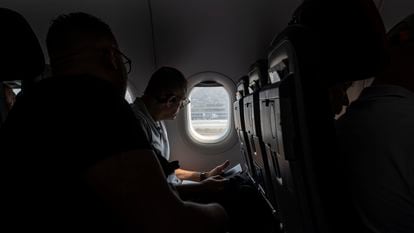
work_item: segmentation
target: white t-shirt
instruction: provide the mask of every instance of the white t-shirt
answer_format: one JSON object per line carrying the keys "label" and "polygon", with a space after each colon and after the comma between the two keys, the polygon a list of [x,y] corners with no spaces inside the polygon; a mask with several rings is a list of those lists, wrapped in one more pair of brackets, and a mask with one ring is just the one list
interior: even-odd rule
{"label": "white t-shirt", "polygon": [[[163,121],[155,121],[150,114],[141,98],[136,98],[131,106],[138,121],[146,135],[149,142],[153,148],[155,152],[159,154],[166,159],[169,160],[170,156],[170,151],[167,131],[165,125]],[[175,173],[168,175],[167,181],[172,184],[180,184],[181,180],[176,177]]]}

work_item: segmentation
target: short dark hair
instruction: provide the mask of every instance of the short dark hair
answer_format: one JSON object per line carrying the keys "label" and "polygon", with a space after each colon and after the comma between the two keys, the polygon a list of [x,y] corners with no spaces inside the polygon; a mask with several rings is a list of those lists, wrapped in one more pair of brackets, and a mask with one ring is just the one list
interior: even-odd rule
{"label": "short dark hair", "polygon": [[187,81],[183,74],[178,70],[174,68],[170,67],[161,67],[155,72],[153,74],[145,90],[144,95],[149,96],[155,97],[159,97],[162,95],[173,95],[176,91],[185,90],[186,92],[187,85]]}
{"label": "short dark hair", "polygon": [[116,43],[114,36],[109,26],[104,22],[98,18],[89,14],[81,12],[74,12],[76,13],[64,14],[59,16],[53,20],[47,34],[46,42],[49,55],[51,56],[76,48],[83,42],[89,39],[95,39],[106,38],[112,40]]}

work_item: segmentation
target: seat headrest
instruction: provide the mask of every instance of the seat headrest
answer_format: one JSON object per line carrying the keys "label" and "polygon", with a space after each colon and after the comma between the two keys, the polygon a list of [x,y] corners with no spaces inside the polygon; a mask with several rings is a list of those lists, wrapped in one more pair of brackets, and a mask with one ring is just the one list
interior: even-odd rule
{"label": "seat headrest", "polygon": [[27,80],[32,79],[39,75],[43,72],[45,64],[44,55],[38,40],[32,29],[26,20],[18,13],[9,9],[0,8],[0,28],[1,32],[0,41],[0,81],[23,80]]}
{"label": "seat headrest", "polygon": [[249,89],[249,93],[251,93],[255,92],[263,87],[269,83],[268,68],[268,63],[266,59],[260,59],[250,66],[250,70],[248,74],[249,79],[249,83],[248,85]]}
{"label": "seat headrest", "polygon": [[321,69],[323,74],[328,78],[328,83],[336,83],[345,81],[360,80],[369,78],[376,75],[382,71],[388,62],[388,49],[385,26],[374,2],[370,0],[349,0],[340,2],[329,0],[310,0],[305,2],[296,10],[291,24],[297,24],[298,23],[309,27],[316,31],[319,35],[320,45],[321,51],[320,55],[322,65]]}
{"label": "seat headrest", "polygon": [[249,77],[247,75],[240,77],[237,83],[237,87],[236,98],[238,100],[247,95],[248,95],[248,91]]}

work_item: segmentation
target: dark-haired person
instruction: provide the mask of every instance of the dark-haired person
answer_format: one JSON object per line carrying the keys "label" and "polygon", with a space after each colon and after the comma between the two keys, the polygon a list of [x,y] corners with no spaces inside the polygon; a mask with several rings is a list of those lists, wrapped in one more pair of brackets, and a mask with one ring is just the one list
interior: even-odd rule
{"label": "dark-haired person", "polygon": [[[108,25],[92,15],[84,13],[73,13],[66,15],[61,15],[52,22],[47,35],[47,45],[53,77],[42,80],[18,99],[2,129],[1,140],[10,146],[1,155],[7,163],[8,183],[7,189],[8,204],[1,209],[7,210],[7,223],[12,225],[14,231],[75,232],[223,232],[226,216],[224,209],[218,204],[205,205],[182,201],[166,182],[159,164],[129,105],[124,98],[130,61],[120,50],[114,35]],[[148,178],[144,180],[139,179],[145,174]]]}
{"label": "dark-haired person", "polygon": [[[135,99],[132,107],[139,123],[140,124],[155,152],[159,154],[160,160],[164,159],[169,161],[170,155],[170,148],[166,128],[164,124],[164,120],[174,120],[179,112],[189,101],[186,96],[187,92],[187,81],[182,73],[176,69],[171,67],[161,67],[153,74],[146,88],[143,96]],[[168,182],[175,184],[180,184],[182,180],[188,180],[200,182],[210,182],[222,183],[217,175],[221,175],[230,163],[226,160],[224,163],[207,172],[192,171],[179,168],[177,163],[171,163],[170,167],[163,169],[168,177]],[[209,177],[216,178],[207,180]]]}
{"label": "dark-haired person", "polygon": [[413,142],[414,126],[414,13],[388,31],[390,63],[382,74],[378,75],[371,86],[364,89],[358,99],[350,105],[347,111],[338,121],[338,137],[345,167],[346,175],[353,205],[358,217],[368,232],[383,233],[405,233],[414,232],[414,146]]}
{"label": "dark-haired person", "polygon": [[[220,176],[229,164],[228,160],[207,172],[192,171],[179,168],[177,161],[169,162],[170,152],[167,132],[163,120],[174,120],[179,112],[189,101],[187,98],[187,81],[182,73],[177,69],[170,67],[161,67],[153,73],[142,97],[136,98],[132,106],[134,112],[140,125],[152,147],[156,153],[160,161],[167,179],[170,184],[177,190],[181,198],[201,203],[205,203],[218,202],[225,208],[229,216],[229,232],[266,232],[262,229],[268,227],[266,221],[270,222],[267,214],[265,205],[259,197],[257,190],[241,177],[229,180]],[[187,180],[196,181],[195,183],[183,184],[181,180]],[[244,209],[249,209],[254,215],[245,213]],[[239,224],[242,222],[246,224]]]}

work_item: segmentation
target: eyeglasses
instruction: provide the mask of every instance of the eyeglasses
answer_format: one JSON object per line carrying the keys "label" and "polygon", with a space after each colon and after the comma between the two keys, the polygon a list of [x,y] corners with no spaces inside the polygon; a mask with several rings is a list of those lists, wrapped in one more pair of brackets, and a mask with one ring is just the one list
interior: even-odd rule
{"label": "eyeglasses", "polygon": [[171,101],[174,102],[178,102],[179,104],[180,109],[184,108],[187,105],[191,102],[190,99],[186,98],[188,97],[183,97],[181,98],[177,96],[172,96]]}
{"label": "eyeglasses", "polygon": [[180,102],[180,109],[184,108],[186,106],[190,103],[191,103],[191,100],[186,97],[185,97],[181,99]]}
{"label": "eyeglasses", "polygon": [[161,98],[156,98],[158,102],[163,103],[167,103],[165,102],[169,101],[176,103],[179,103],[180,110],[181,109],[183,108],[191,102],[187,97],[183,97],[181,98],[175,95],[170,95],[168,98],[168,96]]}
{"label": "eyeglasses", "polygon": [[118,49],[116,48],[112,48],[121,55],[122,61],[126,68],[127,74],[129,74],[131,72],[132,62],[130,58],[129,58]]}

